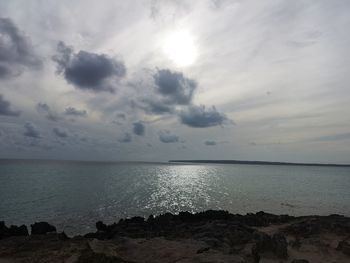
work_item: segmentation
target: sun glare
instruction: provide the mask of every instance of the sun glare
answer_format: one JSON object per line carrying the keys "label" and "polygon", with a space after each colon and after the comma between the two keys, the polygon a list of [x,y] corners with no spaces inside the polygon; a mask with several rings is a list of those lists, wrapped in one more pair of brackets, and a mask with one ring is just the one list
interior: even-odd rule
{"label": "sun glare", "polygon": [[189,32],[181,30],[183,31],[178,31],[170,33],[169,35],[165,37],[162,47],[164,52],[169,59],[173,61],[176,65],[181,66],[189,66],[193,64],[196,60],[198,54],[196,46],[192,35]]}

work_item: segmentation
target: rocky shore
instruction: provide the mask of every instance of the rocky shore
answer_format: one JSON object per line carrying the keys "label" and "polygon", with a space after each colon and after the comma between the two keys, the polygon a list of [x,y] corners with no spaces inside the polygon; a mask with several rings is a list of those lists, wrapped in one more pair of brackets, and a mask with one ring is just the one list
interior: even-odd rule
{"label": "rocky shore", "polygon": [[244,215],[231,214],[226,211],[208,211],[192,214],[188,212],[180,212],[177,216],[169,213],[145,219],[141,217],[135,217],[121,220],[117,223],[107,225],[100,221],[96,223],[96,232],[81,236],[69,237],[64,233],[57,233],[55,227],[45,222],[34,223],[30,227],[30,234],[27,226],[6,226],[4,222],[0,222],[0,263],[21,262],[142,262],[237,262],[291,262],[295,263],[318,262],[350,262],[350,218],[339,215],[295,217],[286,215],[275,215],[262,212]]}

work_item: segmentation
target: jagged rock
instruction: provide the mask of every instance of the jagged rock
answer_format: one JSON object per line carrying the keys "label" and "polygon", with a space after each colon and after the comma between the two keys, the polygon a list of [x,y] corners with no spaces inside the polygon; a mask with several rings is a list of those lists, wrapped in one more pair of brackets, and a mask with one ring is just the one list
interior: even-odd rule
{"label": "jagged rock", "polygon": [[202,248],[196,251],[198,252],[195,253],[199,254],[203,253],[207,251],[209,251],[210,247],[206,247]]}
{"label": "jagged rock", "polygon": [[103,221],[100,221],[96,222],[96,229],[99,231],[107,231],[107,225],[102,222]]}
{"label": "jagged rock", "polygon": [[27,227],[24,225],[19,226],[11,225],[9,229],[9,232],[11,236],[27,236],[29,235]]}
{"label": "jagged rock", "polygon": [[82,252],[77,261],[77,263],[87,263],[85,262],[94,263],[134,263],[132,262],[123,260],[123,259],[112,256],[105,256],[107,255],[100,253],[96,253],[94,252],[89,248]]}
{"label": "jagged rock", "polygon": [[261,232],[255,232],[254,234],[254,238],[256,246],[256,251],[259,253],[267,251],[272,251],[273,248],[272,241],[271,237],[265,233]]}
{"label": "jagged rock", "polygon": [[318,220],[307,220],[305,221],[293,224],[289,226],[284,230],[288,233],[289,233],[293,234],[297,236],[301,236],[306,238],[312,235],[316,235],[320,233],[321,229],[320,224]]}
{"label": "jagged rock", "polygon": [[24,225],[19,226],[11,225],[9,229],[7,226],[6,226],[4,221],[0,221],[0,239],[12,236],[28,236],[28,230],[26,226]]}
{"label": "jagged rock", "polygon": [[0,221],[0,239],[4,238],[9,236],[9,230],[6,226],[4,221]]}
{"label": "jagged rock", "polygon": [[276,256],[277,256],[280,258],[286,259],[288,256],[288,251],[287,249],[288,245],[285,236],[282,234],[274,234],[272,238],[273,248],[273,250]]}
{"label": "jagged rock", "polygon": [[282,258],[284,259],[288,257],[287,247],[288,245],[285,236],[281,234],[274,234],[272,238],[267,234],[262,232],[257,232],[254,233],[255,246],[254,244],[252,251],[252,255],[255,257],[261,253],[268,251],[272,251],[277,257]]}
{"label": "jagged rock", "polygon": [[149,223],[153,223],[154,221],[154,216],[152,214],[148,217],[147,222]]}
{"label": "jagged rock", "polygon": [[53,226],[46,222],[37,222],[31,225],[31,234],[34,235],[42,235],[51,232],[56,232],[56,227]]}
{"label": "jagged rock", "polygon": [[124,220],[125,223],[132,224],[141,224],[145,222],[144,218],[142,217],[137,216],[135,217],[129,218]]}
{"label": "jagged rock", "polygon": [[301,243],[299,237],[297,236],[296,235],[295,240],[290,241],[290,243],[288,243],[292,246],[290,247],[296,248],[297,248],[297,249],[301,247]]}
{"label": "jagged rock", "polygon": [[57,234],[58,239],[63,241],[71,239],[65,234],[67,233],[64,232],[60,232],[62,233]]}
{"label": "jagged rock", "polygon": [[252,246],[251,253],[253,257],[253,262],[255,263],[259,263],[261,256],[260,258],[258,247],[257,249],[257,244],[255,244]]}
{"label": "jagged rock", "polygon": [[342,251],[344,254],[349,255],[350,255],[350,240],[344,240],[340,242],[339,243],[337,247],[337,250]]}
{"label": "jagged rock", "polygon": [[309,261],[304,259],[295,259],[290,263],[309,263]]}

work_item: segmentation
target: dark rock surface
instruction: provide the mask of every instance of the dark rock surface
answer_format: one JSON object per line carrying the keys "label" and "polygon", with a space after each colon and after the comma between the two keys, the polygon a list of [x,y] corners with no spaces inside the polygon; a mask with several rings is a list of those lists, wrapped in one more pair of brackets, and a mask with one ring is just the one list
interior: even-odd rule
{"label": "dark rock surface", "polygon": [[31,225],[31,234],[34,235],[41,235],[52,232],[56,232],[56,227],[53,226],[46,222],[37,222]]}
{"label": "dark rock surface", "polygon": [[295,259],[290,263],[309,263],[309,261],[304,259]]}
{"label": "dark rock surface", "polygon": [[19,226],[11,225],[9,228],[6,226],[4,221],[0,221],[0,239],[12,236],[27,236],[29,235],[27,227],[24,225]]}
{"label": "dark rock surface", "polygon": [[[184,257],[192,259],[179,262],[259,262],[268,257],[271,262],[288,262],[297,263],[314,262],[300,253],[309,249],[309,254],[321,252],[329,257],[317,258],[316,262],[326,262],[332,258],[334,253],[338,253],[338,262],[349,262],[350,250],[349,238],[350,234],[350,218],[337,215],[323,216],[294,217],[286,215],[275,215],[263,212],[245,215],[231,214],[226,211],[219,211],[210,210],[193,214],[188,212],[181,212],[177,215],[167,213],[156,216],[150,216],[146,219],[142,217],[135,217],[119,220],[119,222],[108,225],[99,220],[96,224],[96,232],[70,238],[64,233],[56,233],[56,228],[45,222],[34,223],[31,227],[31,233],[29,237],[26,225],[7,227],[4,222],[0,222],[0,258],[9,256],[36,259],[22,262],[62,262],[68,258],[73,257],[70,262],[154,262],[173,262]],[[32,254],[33,250],[44,255],[48,254],[57,261],[40,261],[38,254]],[[92,250],[89,244],[93,239],[97,242]],[[146,257],[152,261],[144,261],[140,253]],[[162,260],[153,258],[161,255]],[[333,247],[332,243],[339,244]]]}
{"label": "dark rock surface", "polygon": [[348,240],[344,240],[340,242],[339,243],[337,247],[337,251],[338,250],[344,253],[345,254],[350,256],[350,237]]}

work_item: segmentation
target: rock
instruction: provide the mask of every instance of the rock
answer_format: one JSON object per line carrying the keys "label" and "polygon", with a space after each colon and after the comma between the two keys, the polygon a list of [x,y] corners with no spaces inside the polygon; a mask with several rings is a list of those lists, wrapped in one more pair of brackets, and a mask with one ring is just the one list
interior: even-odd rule
{"label": "rock", "polygon": [[304,259],[295,259],[290,263],[309,263],[309,261]]}
{"label": "rock", "polygon": [[153,223],[154,221],[154,216],[152,214],[148,217],[147,222],[149,223]]}
{"label": "rock", "polygon": [[255,263],[259,263],[260,259],[260,257],[258,249],[256,244],[255,243],[252,247],[251,253],[253,257],[253,262]]}
{"label": "rock", "polygon": [[206,247],[202,248],[196,251],[198,252],[195,253],[199,254],[203,253],[209,250],[211,248],[209,247]]}
{"label": "rock", "polygon": [[337,247],[337,250],[342,252],[347,255],[350,255],[350,244],[349,240],[342,240],[344,241],[340,241]]}
{"label": "rock", "polygon": [[132,224],[141,224],[145,222],[144,218],[139,216],[137,216],[135,217],[129,218],[124,220],[125,223]]}
{"label": "rock", "polygon": [[255,257],[261,253],[268,251],[272,251],[276,256],[280,258],[285,259],[288,257],[287,247],[288,245],[285,236],[281,234],[274,234],[272,238],[267,234],[262,232],[257,232],[254,233],[254,235],[255,245],[252,250],[252,255]]}
{"label": "rock", "polygon": [[90,247],[89,248],[83,251],[76,262],[79,263],[87,263],[85,262],[94,263],[134,263],[132,262],[123,260],[123,259],[112,256],[107,256],[104,254],[100,253],[96,253],[91,250]]}
{"label": "rock", "polygon": [[293,224],[287,227],[285,230],[288,233],[295,234],[293,235],[304,237],[306,238],[311,236],[314,235],[320,234],[321,229],[320,224],[318,220],[307,220],[305,221]]}
{"label": "rock", "polygon": [[58,234],[57,233],[58,239],[63,241],[71,239],[65,234],[67,233],[64,232],[62,232]]}
{"label": "rock", "polygon": [[10,236],[9,231],[9,230],[6,226],[4,221],[0,221],[0,239],[2,239],[6,237]]}
{"label": "rock", "polygon": [[56,232],[56,228],[48,223],[46,222],[37,222],[31,225],[31,234],[34,235],[42,235],[51,232]]}
{"label": "rock", "polygon": [[1,239],[12,236],[28,236],[28,230],[26,226],[24,225],[19,226],[11,225],[9,229],[7,226],[6,226],[4,221],[0,221],[0,239]]}
{"label": "rock", "polygon": [[299,249],[301,247],[301,243],[299,238],[297,237],[296,236],[295,240],[290,241],[290,245],[294,248]]}
{"label": "rock", "polygon": [[272,238],[273,251],[277,257],[285,259],[288,257],[288,249],[287,251],[288,244],[284,235],[282,234],[277,234],[279,233],[275,234],[274,234]]}
{"label": "rock", "polygon": [[11,225],[9,229],[9,232],[11,236],[27,236],[29,235],[27,227],[24,225],[19,226]]}
{"label": "rock", "polygon": [[96,222],[96,229],[99,231],[107,231],[107,225],[102,222],[103,221],[100,221]]}
{"label": "rock", "polygon": [[254,244],[256,244],[255,248],[258,253],[261,253],[267,251],[271,251],[273,250],[273,246],[271,237],[267,234],[262,232],[255,232],[253,237],[256,243]]}

